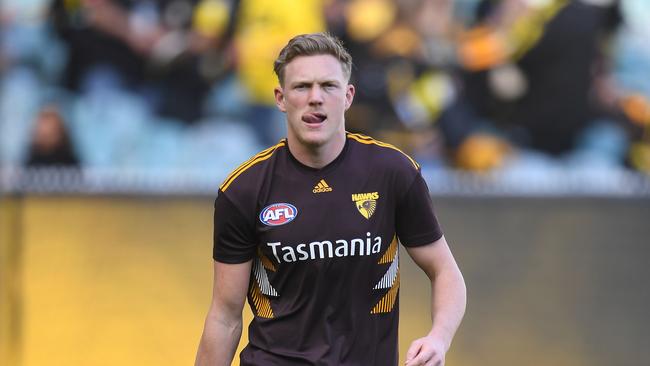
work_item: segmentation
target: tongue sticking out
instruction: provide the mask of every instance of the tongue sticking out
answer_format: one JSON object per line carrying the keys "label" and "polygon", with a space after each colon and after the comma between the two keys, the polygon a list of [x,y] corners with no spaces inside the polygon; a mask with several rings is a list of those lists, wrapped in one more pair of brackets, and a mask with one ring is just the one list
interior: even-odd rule
{"label": "tongue sticking out", "polygon": [[303,121],[310,124],[317,124],[323,122],[326,118],[327,117],[323,114],[319,113],[307,113],[302,116],[302,121]]}

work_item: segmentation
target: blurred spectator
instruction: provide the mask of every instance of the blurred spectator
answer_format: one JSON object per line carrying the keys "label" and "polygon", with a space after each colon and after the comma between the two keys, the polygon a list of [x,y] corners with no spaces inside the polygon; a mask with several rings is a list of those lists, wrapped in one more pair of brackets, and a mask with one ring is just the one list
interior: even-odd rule
{"label": "blurred spectator", "polygon": [[58,108],[54,105],[47,105],[41,109],[36,118],[29,150],[28,159],[26,163],[28,167],[62,166],[71,167],[79,167],[79,161],[69,136],[64,122]]}
{"label": "blurred spectator", "polygon": [[75,1],[55,0],[52,12],[57,31],[68,44],[69,59],[64,77],[64,84],[73,90],[89,93],[127,90],[142,95],[154,112],[162,116],[174,118],[190,123],[197,121],[202,116],[204,99],[212,83],[228,71],[232,62],[229,51],[229,39],[233,30],[231,21],[237,8],[238,0],[87,0]]}
{"label": "blurred spectator", "polygon": [[52,35],[46,21],[50,0],[2,0],[0,4],[0,167],[7,166],[13,167],[22,165],[26,159],[25,155],[30,138],[30,128],[35,113],[42,102],[43,95],[50,92],[49,88],[55,81],[65,61],[61,46]]}
{"label": "blurred spectator", "polygon": [[[456,162],[462,167],[481,170],[497,166],[503,163],[503,154],[511,150],[506,146],[509,142],[519,147],[589,164],[613,166],[622,165],[627,147],[627,138],[621,128],[603,111],[602,102],[595,98],[595,82],[605,71],[607,42],[621,21],[617,0],[551,0],[545,1],[503,0],[498,2],[483,1],[480,7],[478,24],[468,32],[459,45],[459,59],[465,69],[462,98],[447,110],[439,122],[450,147],[455,150],[459,158]],[[495,156],[490,159],[483,159],[479,156]],[[475,155],[478,159],[467,159]]]}
{"label": "blurred spectator", "polygon": [[617,41],[614,48],[613,63],[612,68],[615,72],[609,78],[602,80],[600,90],[604,100],[609,101],[609,107],[622,113],[626,119],[631,122],[631,134],[633,141],[630,148],[629,163],[635,169],[650,174],[650,77],[650,25],[647,20],[650,16],[650,2],[643,0],[624,0],[621,5],[624,21],[623,26],[617,37]]}
{"label": "blurred spectator", "polygon": [[319,32],[326,30],[323,12],[324,0],[277,0],[273,1],[263,0],[242,0],[236,21],[235,43],[237,54],[237,76],[246,93],[247,103],[244,118],[247,123],[251,124],[257,133],[261,144],[267,146],[276,143],[285,133],[284,115],[277,110],[272,90],[278,85],[278,81],[271,67],[280,50],[287,40],[299,34]]}
{"label": "blurred spectator", "polygon": [[441,152],[439,139],[431,125],[448,99],[446,68],[453,56],[450,37],[453,22],[453,2],[449,0],[417,0],[413,1],[365,0],[331,1],[326,9],[330,29],[343,40],[359,67],[353,69],[352,81],[358,86],[354,104],[348,112],[347,129],[373,135],[402,147],[425,164],[440,159]]}
{"label": "blurred spectator", "polygon": [[[351,131],[369,134],[373,131],[379,131],[389,129],[394,129],[399,122],[389,100],[387,84],[387,70],[395,59],[395,50],[391,48],[379,50],[375,47],[380,38],[396,26],[398,14],[398,6],[395,2],[387,0],[352,0],[346,1],[331,2],[328,6],[328,25],[343,42],[358,66],[353,68],[351,78],[356,87],[355,102],[347,113],[346,126]],[[410,56],[409,50],[402,53],[405,58]]]}
{"label": "blurred spectator", "polygon": [[[621,167],[627,153],[627,165],[650,173],[650,52],[649,1],[640,0],[231,0],[8,0],[0,2],[0,164],[14,166],[28,162],[27,146],[38,133],[29,129],[44,100],[56,100],[69,118],[65,122],[76,149],[69,150],[87,168],[143,169],[158,170],[208,166],[228,170],[226,160],[236,163],[245,149],[258,150],[284,136],[284,115],[276,109],[271,91],[278,82],[268,66],[288,37],[328,29],[344,41],[359,66],[353,67],[352,81],[358,86],[355,102],[347,115],[347,129],[366,133],[401,147],[431,169],[446,164],[475,171],[549,166],[566,167]],[[36,120],[61,118],[46,108]]]}

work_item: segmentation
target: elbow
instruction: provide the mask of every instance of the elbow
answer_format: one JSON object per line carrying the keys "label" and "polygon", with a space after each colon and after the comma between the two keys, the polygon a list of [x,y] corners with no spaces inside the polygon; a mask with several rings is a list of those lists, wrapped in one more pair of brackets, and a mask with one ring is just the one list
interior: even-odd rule
{"label": "elbow", "polygon": [[226,309],[221,309],[217,307],[213,307],[208,313],[206,320],[206,327],[214,326],[231,331],[241,330],[242,326],[242,315],[240,310],[239,312]]}

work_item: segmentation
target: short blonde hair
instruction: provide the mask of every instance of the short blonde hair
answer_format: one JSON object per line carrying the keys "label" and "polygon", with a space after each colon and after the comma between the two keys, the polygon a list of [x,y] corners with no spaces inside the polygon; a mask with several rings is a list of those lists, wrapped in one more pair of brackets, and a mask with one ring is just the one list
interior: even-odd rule
{"label": "short blonde hair", "polygon": [[283,85],[284,79],[284,71],[287,64],[291,62],[294,58],[301,56],[324,55],[330,55],[335,57],[341,64],[345,76],[349,80],[351,74],[352,64],[352,58],[339,39],[328,33],[322,33],[304,34],[293,37],[280,52],[274,63],[274,71],[281,85]]}

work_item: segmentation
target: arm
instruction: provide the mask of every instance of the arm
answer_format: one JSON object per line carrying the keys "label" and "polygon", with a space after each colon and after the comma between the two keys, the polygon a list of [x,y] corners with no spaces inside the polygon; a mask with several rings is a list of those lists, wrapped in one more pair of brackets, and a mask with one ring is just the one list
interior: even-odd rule
{"label": "arm", "polygon": [[444,237],[433,243],[421,246],[406,249],[415,262],[427,275],[431,279],[432,293],[432,319],[433,323],[431,331],[424,337],[416,340],[410,346],[406,356],[406,366],[427,365],[443,366],[445,359],[445,355],[450,347],[453,337],[464,315],[466,304],[466,290],[464,280]]}
{"label": "arm", "polygon": [[213,299],[205,323],[195,362],[195,366],[205,366],[210,365],[227,366],[231,364],[241,336],[242,324],[242,312],[249,284],[251,265],[251,261],[239,264],[227,264],[214,261],[214,270]]}

